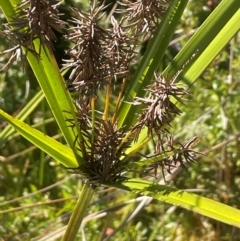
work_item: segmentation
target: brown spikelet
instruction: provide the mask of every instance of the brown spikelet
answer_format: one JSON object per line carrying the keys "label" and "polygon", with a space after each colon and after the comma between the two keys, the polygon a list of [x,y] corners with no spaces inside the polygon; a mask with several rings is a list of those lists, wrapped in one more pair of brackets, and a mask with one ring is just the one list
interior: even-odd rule
{"label": "brown spikelet", "polygon": [[124,19],[117,21],[113,15],[111,15],[111,28],[104,28],[101,23],[105,8],[108,7],[104,3],[100,6],[94,1],[89,14],[81,10],[74,10],[76,17],[72,19],[73,26],[66,37],[66,39],[73,43],[73,47],[69,50],[67,52],[71,59],[69,60],[65,60],[64,68],[69,68],[72,70],[69,78],[69,90],[74,91],[80,91],[81,94],[95,97],[99,88],[107,84],[114,84],[114,81],[119,77],[123,77],[125,78],[129,76],[129,66],[136,55],[135,49],[136,47],[136,38],[130,34],[129,26],[125,26]]}
{"label": "brown spikelet", "polygon": [[[16,13],[11,18],[10,22],[5,25],[5,30],[0,33],[1,35],[6,36],[8,41],[10,44],[10,49],[1,53],[1,54],[12,53],[9,62],[3,68],[8,68],[20,55],[22,59],[22,63],[24,63],[25,57],[22,56],[28,54],[26,53],[31,52],[39,61],[42,47],[45,51],[47,46],[49,48],[53,47],[51,41],[55,41],[56,37],[54,31],[62,32],[62,29],[65,23],[59,19],[59,14],[57,8],[60,2],[53,0],[22,0],[16,7]],[[35,45],[33,43],[34,39],[39,39],[40,41],[39,49],[35,49]],[[25,52],[23,55],[22,46]]]}
{"label": "brown spikelet", "polygon": [[168,131],[168,126],[171,126],[171,123],[174,118],[182,112],[173,102],[172,97],[181,102],[180,97],[188,93],[181,87],[174,83],[174,79],[172,80],[168,80],[163,77],[155,75],[155,82],[146,88],[147,94],[145,98],[135,97],[133,104],[146,106],[143,111],[139,116],[138,122],[136,124],[132,129],[135,133],[135,141],[137,141],[139,134],[144,127],[148,127],[148,135],[153,136],[156,134],[161,142],[161,134]]}
{"label": "brown spikelet", "polygon": [[[130,141],[127,141],[123,144],[121,143],[126,134],[124,133],[123,129],[117,127],[117,123],[113,123],[109,120],[105,120],[96,117],[94,123],[94,127],[92,124],[92,119],[90,110],[87,102],[81,101],[77,106],[79,112],[76,113],[79,125],[81,128],[83,139],[83,143],[78,136],[76,140],[76,145],[80,150],[85,152],[85,158],[86,162],[82,165],[77,168],[71,170],[74,172],[82,174],[86,176],[93,185],[97,186],[105,182],[114,182],[118,180],[122,173],[125,169],[127,162],[122,160],[122,157],[124,157],[124,150],[130,146]],[[67,120],[71,123],[71,120]]]}
{"label": "brown spikelet", "polygon": [[[11,19],[13,19],[10,23],[11,27],[15,29],[20,32],[24,32],[28,34],[30,43],[36,38],[40,39],[41,46],[46,47],[44,46],[52,47],[51,40],[55,41],[56,37],[53,31],[54,30],[62,33],[62,29],[65,23],[59,19],[59,13],[57,8],[60,2],[56,0],[45,1],[47,0],[23,0],[17,7],[16,15]],[[40,54],[41,49],[39,49],[38,52]]]}
{"label": "brown spikelet", "polygon": [[86,13],[80,10],[74,10],[77,16],[72,21],[75,26],[71,28],[69,34],[65,37],[75,45],[66,53],[72,58],[69,60],[65,60],[65,68],[73,68],[69,78],[69,86],[74,90],[78,90],[86,95],[95,95],[99,87],[104,84],[108,82],[107,76],[109,76],[109,71],[105,66],[106,58],[105,54],[105,49],[106,43],[109,38],[109,33],[98,24],[100,20],[102,15],[100,17],[99,15],[104,9],[104,4],[99,7],[94,3],[90,13]]}
{"label": "brown spikelet", "polygon": [[154,0],[156,1],[148,0],[139,0],[135,2],[124,0],[123,1],[119,3],[127,8],[126,12],[127,12],[126,18],[128,22],[133,23],[134,23],[135,33],[135,34],[139,35],[143,34],[144,35],[151,33],[155,31],[159,24],[160,20],[166,11],[169,3],[169,0]]}
{"label": "brown spikelet", "polygon": [[165,181],[165,172],[171,174],[172,170],[173,169],[179,166],[180,166],[187,170],[186,164],[190,164],[196,161],[197,156],[201,155],[202,154],[192,149],[191,148],[196,145],[196,144],[199,140],[200,139],[196,136],[188,140],[182,144],[178,144],[178,148],[173,145],[173,137],[172,135],[169,139],[168,137],[167,145],[168,149],[167,151],[175,153],[171,156],[167,158],[158,161],[154,163],[149,165],[147,168],[147,172],[153,170],[156,177],[159,167],[162,171],[162,175]]}
{"label": "brown spikelet", "polygon": [[124,26],[124,22],[123,24],[124,18],[119,21],[118,21],[113,17],[115,16],[111,16],[112,29],[109,29],[110,34],[110,40],[107,47],[106,52],[106,54],[108,61],[107,65],[109,69],[110,76],[115,78],[121,76],[121,77],[125,77],[128,75],[130,62],[131,63],[134,59],[136,55],[136,54],[135,50],[137,42],[136,38],[131,36],[129,31],[128,26]]}

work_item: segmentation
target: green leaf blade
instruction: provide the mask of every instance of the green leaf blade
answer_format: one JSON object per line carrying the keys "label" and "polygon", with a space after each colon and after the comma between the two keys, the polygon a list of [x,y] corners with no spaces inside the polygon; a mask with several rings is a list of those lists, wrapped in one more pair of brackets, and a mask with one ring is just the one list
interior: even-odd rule
{"label": "green leaf blade", "polygon": [[240,28],[240,10],[238,10],[224,26],[219,33],[205,49],[193,64],[190,69],[186,72],[182,78],[186,80],[191,82],[191,83],[195,81],[219,53],[229,42],[239,30]]}
{"label": "green leaf blade", "polygon": [[[16,116],[16,118],[22,121],[24,121],[29,115],[37,106],[42,100],[43,100],[44,96],[42,91],[39,91],[24,107]],[[4,145],[8,139],[8,137],[12,135],[15,131],[13,127],[9,123],[0,134],[0,147],[4,146]]]}
{"label": "green leaf blade", "polygon": [[[193,57],[193,63],[200,57],[205,50],[221,31],[239,10],[240,6],[240,1],[232,0],[223,0],[212,13],[205,21],[197,31],[191,38],[184,46],[183,48],[177,55],[174,59],[164,71],[164,73],[168,75],[171,79],[175,75],[178,70],[182,69],[185,64]],[[217,45],[217,48],[213,54],[211,59],[213,59],[221,50],[223,48]],[[184,75],[187,70],[191,68],[191,64],[186,67],[186,69],[178,76],[178,80]],[[205,58],[204,62],[205,61],[209,63],[212,60],[206,60]],[[198,71],[200,76],[202,69]],[[239,26],[239,22],[238,20],[237,26]],[[229,32],[232,29],[228,28]],[[226,32],[227,36],[230,32],[228,33]],[[188,81],[188,79],[185,80]]]}
{"label": "green leaf blade", "polygon": [[21,135],[39,148],[46,153],[63,164],[65,166],[69,168],[74,168],[78,166],[75,156],[72,150],[68,147],[60,143],[48,136],[35,129],[23,122],[12,117],[6,113],[4,111],[0,110],[0,116],[2,117],[10,123]]}
{"label": "green leaf blade", "polygon": [[169,203],[173,205],[179,206],[184,208],[198,213],[233,226],[240,227],[240,210],[210,199],[191,193],[173,188],[168,186],[164,185],[153,184],[153,182],[136,179],[127,179],[127,178],[122,181],[120,181],[116,184],[109,184],[107,185],[127,190],[140,195],[145,195],[151,197],[155,199]]}

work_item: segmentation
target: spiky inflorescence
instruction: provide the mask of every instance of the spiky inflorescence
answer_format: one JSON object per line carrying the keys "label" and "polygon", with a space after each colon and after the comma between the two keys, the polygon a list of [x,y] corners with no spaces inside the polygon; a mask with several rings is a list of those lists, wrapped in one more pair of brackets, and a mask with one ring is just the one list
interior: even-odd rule
{"label": "spiky inflorescence", "polygon": [[101,27],[98,23],[100,19],[98,13],[104,9],[104,7],[102,4],[99,8],[95,5],[93,5],[90,13],[86,13],[80,10],[74,10],[77,15],[78,16],[71,21],[76,25],[70,29],[70,33],[66,37],[69,41],[73,42],[74,46],[69,50],[67,52],[71,59],[66,61],[65,68],[73,68],[73,69],[69,78],[69,85],[71,85],[73,89],[81,91],[84,95],[95,94],[100,85],[107,81],[105,77],[108,75],[108,70],[106,69],[105,62],[106,60],[104,54],[105,47],[108,40],[109,36],[108,32]]}
{"label": "spiky inflorescence", "polygon": [[110,33],[110,40],[107,47],[106,52],[106,56],[107,56],[110,73],[110,76],[115,78],[120,76],[124,77],[128,76],[129,68],[130,63],[133,61],[136,56],[135,47],[136,49],[137,42],[137,38],[131,36],[130,33],[129,26],[124,26],[124,22],[123,24],[124,18],[119,21],[118,21],[113,17],[115,16],[111,16],[111,20],[112,28],[107,31]]}
{"label": "spiky inflorescence", "polygon": [[[126,138],[126,133],[117,127],[117,121],[106,120],[91,116],[90,98],[96,98],[98,89],[106,84],[112,84],[114,79],[128,75],[129,66],[136,55],[136,50],[144,36],[150,36],[159,24],[161,17],[167,8],[167,1],[161,0],[152,1],[144,0],[133,2],[123,0],[121,4],[127,8],[121,13],[127,13],[118,21],[111,15],[111,29],[106,29],[101,26],[100,21],[106,7],[104,3],[99,6],[94,0],[90,13],[79,10],[74,10],[76,17],[70,22],[74,24],[66,38],[73,43],[73,47],[67,52],[71,59],[66,61],[65,68],[72,68],[69,79],[69,83],[74,90],[81,91],[80,100],[77,106],[78,111],[76,115],[81,132],[76,138],[76,144],[82,153],[86,162],[74,170],[75,172],[85,174],[94,185],[98,185],[104,182],[115,182],[125,169],[127,164],[124,152],[130,145],[130,140]],[[59,3],[55,0],[24,0],[18,5],[16,15],[1,33],[6,36],[12,48],[2,53],[12,52],[12,56],[5,67],[9,65],[20,55],[24,58],[21,46],[25,48],[25,53],[30,52],[40,60],[41,48],[52,47],[51,40],[56,40],[53,30],[61,32],[64,24],[59,18],[57,7]],[[136,97],[133,104],[146,106],[132,130],[135,135],[135,142],[144,126],[148,128],[148,135],[153,138],[156,134],[158,138],[155,153],[160,154],[160,148],[164,153],[162,134],[168,132],[168,127],[174,118],[182,112],[172,101],[172,97],[179,101],[181,97],[188,92],[174,83],[174,79],[168,80],[156,75],[156,81],[146,89],[148,95],[144,98]],[[176,153],[170,157],[148,166],[156,172],[159,166],[164,171],[171,172],[171,168],[179,164],[185,168],[185,164],[194,161],[195,152],[189,148],[195,139],[190,140],[177,148],[173,146],[171,137],[167,145],[169,150]],[[33,42],[36,38],[40,40],[40,46],[37,51]],[[73,128],[75,124],[73,120],[68,119]]]}
{"label": "spiky inflorescence", "polygon": [[[174,83],[174,79],[168,80],[165,78],[155,75],[155,82],[146,88],[147,94],[145,98],[135,97],[133,104],[147,106],[143,110],[139,117],[138,121],[132,130],[135,132],[135,142],[138,138],[139,134],[144,127],[148,127],[148,135],[152,136],[157,135],[159,144],[157,146],[161,145],[162,141],[161,136],[164,132],[168,132],[167,128],[171,123],[174,118],[182,112],[173,102],[172,97],[176,100],[180,101],[180,97],[187,94],[184,88],[180,87]],[[159,150],[156,152],[159,153]]]}
{"label": "spiky inflorescence", "polygon": [[199,139],[198,137],[194,137],[188,140],[182,144],[178,144],[178,147],[174,147],[173,140],[173,136],[171,136],[167,141],[166,146],[167,144],[168,150],[165,152],[173,152],[174,154],[167,158],[158,161],[148,166],[147,171],[155,170],[154,171],[155,177],[157,174],[158,167],[162,169],[162,174],[165,181],[165,171],[166,171],[170,174],[171,174],[171,170],[179,166],[180,166],[186,169],[186,164],[190,164],[194,162],[196,159],[197,155],[201,155],[202,154],[198,152],[191,149],[194,145],[195,146]]}
{"label": "spiky inflorescence", "polygon": [[122,141],[126,134],[123,130],[118,128],[117,123],[112,123],[111,120],[104,120],[100,118],[95,117],[93,127],[93,121],[90,115],[89,108],[86,102],[77,103],[78,113],[76,113],[78,121],[81,131],[82,139],[77,136],[76,141],[76,146],[84,153],[84,157],[86,162],[77,168],[71,170],[74,172],[82,174],[86,176],[93,185],[99,185],[105,182],[115,182],[119,178],[121,174],[124,170],[128,162],[122,160],[122,157],[124,157],[124,150],[130,146],[130,141],[122,142]]}
{"label": "spiky inflorescence", "polygon": [[126,0],[120,1],[120,4],[126,6],[126,10],[127,14],[126,16],[126,20],[131,23],[134,23],[134,31],[136,35],[140,35],[144,34],[146,37],[146,34],[150,33],[150,34],[154,32],[159,25],[160,20],[166,11],[169,3],[169,0],[139,0],[135,2],[127,1],[128,0]]}
{"label": "spiky inflorescence", "polygon": [[84,95],[96,96],[98,88],[110,83],[112,79],[115,79],[119,76],[123,76],[128,74],[128,70],[129,64],[135,55],[134,54],[134,46],[132,43],[132,38],[128,36],[128,33],[120,20],[118,23],[113,16],[111,17],[112,29],[104,29],[99,23],[103,15],[102,12],[107,7],[103,5],[99,6],[94,0],[90,13],[86,13],[80,10],[74,10],[77,15],[72,21],[75,26],[71,28],[66,38],[73,43],[73,47],[69,50],[67,52],[71,59],[69,60],[65,60],[66,63],[64,67],[72,69],[69,79],[69,89],[79,91]]}
{"label": "spiky inflorescence", "polygon": [[[5,25],[6,29],[5,31],[1,32],[5,37],[6,35],[11,47],[8,51],[4,51],[3,53],[7,53],[12,52],[12,55],[7,65],[4,66],[7,68],[12,64],[13,60],[17,59],[20,53],[24,61],[23,53],[21,47],[25,47],[24,48],[26,56],[29,51],[39,60],[40,59],[41,49],[42,47],[45,51],[47,46],[48,48],[52,47],[51,41],[56,39],[54,31],[62,32],[62,28],[64,27],[65,23],[59,19],[59,13],[57,8],[60,3],[56,0],[24,0],[19,4],[17,6],[15,15],[11,17],[11,21]],[[38,50],[35,49],[33,42],[36,38],[40,40],[40,45]]]}
{"label": "spiky inflorescence", "polygon": [[82,173],[88,176],[89,180],[95,183],[111,182],[115,181],[119,178],[125,167],[127,163],[121,160],[121,157],[124,156],[124,151],[130,144],[125,142],[119,149],[119,147],[123,138],[125,135],[125,133],[117,128],[117,124],[112,124],[111,121],[107,121],[100,119],[95,123],[94,136],[94,142],[90,145],[91,151],[88,156],[88,161],[80,167]]}

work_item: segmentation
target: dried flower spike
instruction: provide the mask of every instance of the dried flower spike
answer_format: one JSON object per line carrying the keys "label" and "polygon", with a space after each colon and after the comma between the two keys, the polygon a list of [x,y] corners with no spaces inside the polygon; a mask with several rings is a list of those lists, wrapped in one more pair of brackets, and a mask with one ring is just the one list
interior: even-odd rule
{"label": "dried flower spike", "polygon": [[[79,111],[76,115],[82,132],[83,140],[77,137],[76,141],[76,145],[80,151],[85,152],[85,158],[86,162],[82,165],[77,168],[71,170],[74,172],[82,174],[86,176],[93,185],[97,186],[105,182],[112,182],[116,181],[124,170],[127,163],[121,159],[124,155],[124,150],[130,146],[130,141],[126,141],[125,143],[120,146],[121,143],[126,134],[125,134],[123,130],[118,128],[117,123],[113,123],[109,120],[104,120],[96,117],[94,121],[94,128],[92,125],[92,119],[87,102],[82,102],[76,105]],[[72,121],[68,120],[70,123],[72,126]]]}
{"label": "dried flower spike", "polygon": [[180,166],[187,170],[186,164],[190,164],[195,161],[198,155],[202,154],[198,152],[191,149],[199,140],[200,139],[196,136],[179,145],[176,149],[173,144],[173,136],[171,136],[168,140],[166,145],[168,146],[168,150],[169,152],[173,152],[175,153],[171,156],[165,159],[161,160],[149,165],[147,169],[147,171],[149,171],[153,170],[156,177],[158,168],[161,168],[163,178],[166,182],[165,177],[165,172],[167,172],[170,174],[172,173],[172,169],[176,168],[176,167]]}
{"label": "dried flower spike", "polygon": [[[65,23],[59,19],[59,13],[57,8],[60,4],[60,2],[56,0],[23,0],[17,7],[16,15],[10,23],[13,28],[19,31],[24,32],[29,34],[29,41],[33,41],[34,39],[39,38],[42,46],[45,47],[45,46],[52,47],[51,40],[57,40],[53,30],[60,32],[62,32],[62,28],[64,27]],[[38,52],[40,55],[40,50]]]}
{"label": "dried flower spike", "polygon": [[156,1],[148,0],[139,0],[135,2],[125,0],[118,2],[122,5],[124,5],[127,9],[127,15],[126,20],[131,23],[136,23],[134,24],[135,28],[135,34],[138,35],[150,33],[154,32],[158,26],[161,18],[164,14],[166,11],[168,6],[169,0],[154,0]]}
{"label": "dried flower spike", "polygon": [[109,72],[110,76],[115,78],[115,79],[120,76],[124,77],[128,76],[129,68],[130,63],[131,63],[136,56],[135,47],[136,49],[137,42],[138,42],[136,37],[131,37],[129,31],[128,26],[124,26],[123,21],[124,23],[124,18],[123,18],[119,21],[118,21],[113,17],[115,16],[111,16],[111,19],[112,29],[107,30],[110,34],[109,42],[106,49],[106,54],[108,61],[107,65],[109,69]]}
{"label": "dried flower spike", "polygon": [[74,90],[78,90],[85,95],[96,95],[96,92],[100,86],[108,82],[107,78],[105,78],[109,76],[109,71],[106,65],[106,58],[105,54],[106,44],[109,38],[109,33],[98,24],[102,16],[98,14],[106,8],[102,4],[99,8],[94,1],[94,3],[90,13],[86,13],[80,10],[74,10],[77,15],[78,16],[71,21],[76,25],[70,29],[70,33],[65,37],[75,45],[71,49],[67,51],[68,55],[72,58],[69,60],[65,60],[65,68],[73,68],[73,69],[69,78],[69,86]]}
{"label": "dried flower spike", "polygon": [[188,93],[181,87],[174,83],[174,79],[170,81],[160,76],[155,75],[155,79],[154,83],[149,86],[146,90],[148,95],[144,98],[136,97],[134,100],[133,104],[138,105],[142,105],[146,106],[142,113],[139,117],[138,121],[132,130],[136,133],[135,137],[135,141],[137,141],[140,131],[146,126],[148,129],[148,135],[153,136],[156,134],[161,142],[161,134],[168,131],[167,127],[171,125],[172,120],[181,113],[180,109],[172,102],[171,97],[174,97],[176,100],[181,101],[179,98]]}
{"label": "dried flower spike", "polygon": [[[59,13],[57,8],[60,3],[56,0],[22,0],[22,2],[16,6],[16,13],[12,16],[12,20],[6,25],[6,30],[1,34],[5,35],[9,35],[8,38],[11,44],[11,48],[7,51],[5,53],[13,52],[9,62],[5,67],[9,67],[10,63],[14,59],[18,56],[17,53],[21,51],[21,57],[23,56],[22,52],[21,47],[24,47],[25,51],[25,56],[30,51],[39,61],[41,53],[41,47],[45,50],[47,45],[48,48],[53,47],[51,41],[55,41],[56,37],[54,31],[62,32],[62,29],[65,23],[59,19]],[[33,42],[36,38],[40,40],[40,45],[38,50],[35,49]]]}
{"label": "dried flower spike", "polygon": [[113,83],[119,77],[127,77],[130,63],[131,63],[136,55],[135,50],[137,38],[130,36],[129,28],[123,25],[124,19],[117,21],[112,14],[111,19],[111,23],[112,27],[107,29],[101,26],[101,19],[104,14],[103,12],[107,6],[103,4],[99,6],[97,5],[96,1],[94,1],[89,14],[80,10],[74,10],[77,16],[71,21],[75,26],[71,28],[69,34],[65,37],[72,42],[74,46],[67,52],[71,59],[69,60],[65,60],[66,64],[63,67],[72,69],[69,79],[69,90],[74,90],[79,91],[84,95],[96,96],[99,88],[107,84]]}

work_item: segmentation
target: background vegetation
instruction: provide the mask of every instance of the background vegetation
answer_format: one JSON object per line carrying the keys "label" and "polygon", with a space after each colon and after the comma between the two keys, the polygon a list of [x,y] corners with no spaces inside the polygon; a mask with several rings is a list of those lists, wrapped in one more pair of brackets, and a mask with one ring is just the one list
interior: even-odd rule
{"label": "background vegetation", "polygon": [[[190,96],[181,109],[184,113],[173,122],[174,133],[178,133],[179,140],[185,140],[196,135],[200,136],[201,140],[196,148],[206,154],[199,158],[196,163],[188,167],[188,171],[183,171],[168,185],[182,189],[187,189],[194,192],[199,192],[206,197],[216,200],[240,209],[240,138],[239,123],[240,111],[239,88],[240,72],[239,66],[240,38],[239,33],[232,40],[214,60],[207,69],[190,88]],[[22,137],[15,133],[0,151],[0,240],[58,240],[61,236],[70,214],[76,202],[78,192],[82,187],[84,179],[76,175],[72,175],[57,162],[35,147]],[[78,240],[104,240],[105,234],[115,234],[111,240],[240,240],[240,229],[209,219],[198,214],[145,197],[140,197],[136,200],[136,195],[118,189],[102,187],[95,196],[82,226],[82,233]],[[19,71],[20,66],[16,64],[10,70],[0,72],[0,108],[12,115],[16,115],[23,107],[40,89],[30,67],[26,67],[25,73]],[[216,0],[209,1],[201,0],[199,1],[190,1],[186,9],[162,64],[161,68],[165,68],[190,37],[214,9],[220,1]],[[48,135],[54,137],[64,143],[60,133],[44,98],[29,116],[25,122],[35,126]],[[64,56],[63,48],[67,44],[59,40],[54,46],[59,64]],[[81,3],[68,0],[60,9],[68,15],[67,3],[72,5]],[[4,39],[0,37],[0,51],[5,49],[6,43]],[[88,8],[86,1],[81,1],[82,7]],[[0,128],[7,124],[0,118]],[[151,149],[153,144],[149,144],[146,149]],[[1,22],[5,21],[1,14]],[[1,62],[6,62],[2,56]]]}

